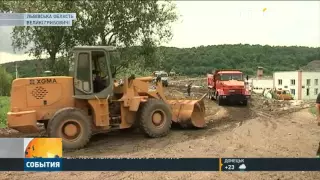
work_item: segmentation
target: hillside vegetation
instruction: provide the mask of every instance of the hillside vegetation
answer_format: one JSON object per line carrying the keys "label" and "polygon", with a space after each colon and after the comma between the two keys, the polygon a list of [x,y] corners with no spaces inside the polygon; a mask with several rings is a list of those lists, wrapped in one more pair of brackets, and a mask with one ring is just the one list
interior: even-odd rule
{"label": "hillside vegetation", "polygon": [[0,96],[0,128],[5,127],[6,125],[6,115],[9,110],[9,108],[10,102],[9,97],[4,97]]}
{"label": "hillside vegetation", "polygon": [[[258,66],[264,67],[265,74],[272,74],[272,72],[277,71],[296,70],[301,68],[308,69],[313,66],[312,63],[307,66],[312,60],[320,59],[320,48],[297,47],[297,46],[288,47],[252,45],[245,45],[240,44],[236,45],[227,45],[205,46],[190,48],[158,47],[151,58],[153,58],[152,63],[142,63],[142,69],[156,70],[161,69],[168,71],[172,70],[182,75],[195,76],[203,75],[213,70],[211,69],[228,68],[235,68],[243,70],[247,74],[254,75]],[[29,77],[36,76],[39,71],[39,61],[33,60],[24,61],[18,62],[19,72],[20,77]],[[140,47],[131,47],[131,49],[127,55],[131,58],[129,62],[140,62],[144,61],[143,52],[144,50]],[[14,74],[15,70],[15,63],[6,63],[4,65],[9,73]],[[59,74],[65,74],[68,72],[65,63],[61,63],[63,72]],[[41,64],[42,71],[47,70],[45,59]],[[319,71],[319,68],[311,68],[311,70]]]}
{"label": "hillside vegetation", "polygon": [[[159,47],[155,49],[152,56],[148,56],[153,60],[146,59],[145,50],[141,47],[132,47],[122,52],[122,59],[123,68],[118,73],[120,76],[127,75],[131,73],[143,75],[148,75],[154,70],[162,69],[168,71],[172,70],[181,75],[192,76],[203,76],[214,69],[225,68],[235,68],[243,70],[246,74],[253,75],[255,74],[257,66],[262,66],[265,70],[265,74],[272,74],[273,71],[278,71],[295,70],[299,69],[316,71],[320,71],[319,61],[313,61],[320,58],[320,48],[296,47],[276,47],[256,45],[223,45],[192,48]],[[40,73],[48,69],[48,60],[28,60],[17,62],[19,77],[32,77],[44,74]],[[0,97],[0,126],[5,126],[6,113],[9,107],[9,97]],[[67,75],[68,69],[66,59],[58,59],[56,63],[59,67],[58,75]],[[11,62],[1,65],[4,70],[3,75],[7,72],[15,77],[15,63]],[[9,94],[9,88],[5,91]]]}

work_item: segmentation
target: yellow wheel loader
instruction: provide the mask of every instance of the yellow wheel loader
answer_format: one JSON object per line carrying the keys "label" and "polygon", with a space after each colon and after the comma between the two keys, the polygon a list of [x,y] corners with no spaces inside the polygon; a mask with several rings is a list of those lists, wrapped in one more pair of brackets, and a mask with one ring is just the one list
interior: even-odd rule
{"label": "yellow wheel loader", "polygon": [[147,136],[155,138],[165,136],[169,133],[173,121],[184,126],[190,125],[200,128],[205,127],[205,109],[203,101],[205,95],[199,100],[167,100],[164,94],[161,80],[157,81],[155,86],[152,86],[153,77],[146,77],[136,78],[132,76],[119,83],[113,79],[110,64],[117,59],[117,52],[115,47],[107,46],[81,46],[72,48],[73,60],[70,66],[70,76],[53,76],[15,79],[12,84],[11,97],[11,106],[10,110],[7,114],[8,127],[24,133],[34,133],[39,132],[39,128],[36,123],[43,123],[49,137],[57,137],[62,138],[64,149],[78,149],[84,147],[89,141],[93,133],[108,131],[115,129],[124,129],[134,127],[137,123],[141,129]]}

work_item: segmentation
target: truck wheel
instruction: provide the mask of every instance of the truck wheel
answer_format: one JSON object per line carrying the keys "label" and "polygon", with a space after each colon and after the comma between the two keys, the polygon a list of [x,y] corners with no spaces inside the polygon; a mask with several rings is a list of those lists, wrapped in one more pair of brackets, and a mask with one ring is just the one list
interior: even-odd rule
{"label": "truck wheel", "polygon": [[171,111],[169,107],[166,103],[161,100],[155,99],[149,99],[146,103],[142,105],[141,109],[139,110],[140,118],[140,127],[143,132],[148,136],[154,138],[166,136],[169,132],[171,128],[172,120],[172,116]]}
{"label": "truck wheel", "polygon": [[89,141],[91,137],[92,133],[92,126],[91,119],[83,113],[80,109],[72,108],[66,108],[57,112],[54,116],[49,122],[47,131],[50,138],[51,137],[62,138],[63,146],[64,149],[79,149],[84,147]]}

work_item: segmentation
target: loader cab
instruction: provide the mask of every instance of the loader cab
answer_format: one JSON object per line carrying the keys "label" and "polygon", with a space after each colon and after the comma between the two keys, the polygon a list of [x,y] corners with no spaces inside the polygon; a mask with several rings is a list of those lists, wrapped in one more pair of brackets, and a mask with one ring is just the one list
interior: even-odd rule
{"label": "loader cab", "polygon": [[75,47],[73,50],[74,61],[71,65],[70,73],[74,78],[74,92],[75,98],[82,99],[87,99],[106,98],[113,95],[113,83],[111,68],[111,62],[117,53],[114,47],[108,46],[91,46],[89,47],[83,46],[79,47]]}

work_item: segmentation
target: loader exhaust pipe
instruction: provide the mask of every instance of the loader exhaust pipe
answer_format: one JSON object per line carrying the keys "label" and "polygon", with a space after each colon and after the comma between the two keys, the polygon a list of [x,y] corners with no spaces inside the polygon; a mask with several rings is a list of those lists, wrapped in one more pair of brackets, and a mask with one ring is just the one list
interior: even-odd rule
{"label": "loader exhaust pipe", "polygon": [[206,126],[205,117],[205,107],[203,99],[205,98],[207,94],[205,94],[198,100],[167,100],[168,104],[170,104],[172,109],[172,121],[179,124],[183,127],[191,127],[202,128]]}

